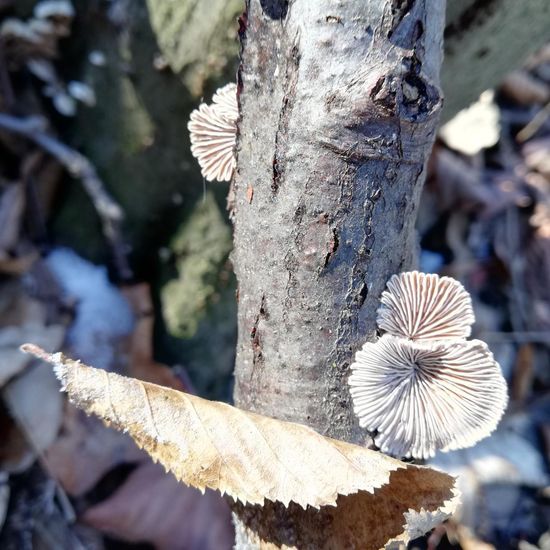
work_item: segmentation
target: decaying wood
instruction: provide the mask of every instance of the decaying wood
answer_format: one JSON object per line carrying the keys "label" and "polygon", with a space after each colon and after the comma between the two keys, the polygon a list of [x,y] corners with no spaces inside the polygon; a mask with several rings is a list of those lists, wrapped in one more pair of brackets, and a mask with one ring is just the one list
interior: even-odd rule
{"label": "decaying wood", "polygon": [[[427,159],[432,145],[443,98],[438,86],[445,3],[435,0],[408,2],[385,0],[294,2],[249,0],[241,26],[242,54],[238,85],[241,116],[235,189],[235,250],[233,258],[239,285],[239,334],[236,365],[235,400],[241,408],[312,426],[317,432],[356,443],[365,439],[353,417],[346,381],[353,352],[375,334],[375,313],[383,287],[392,274],[411,266],[416,245],[413,227]],[[325,532],[319,521],[308,522],[309,535],[305,535],[303,522],[290,511],[280,516],[275,531],[293,533],[300,549],[313,531]],[[361,541],[351,538],[350,547],[365,548]],[[346,538],[344,530],[331,536]],[[255,512],[239,512],[242,518]]]}

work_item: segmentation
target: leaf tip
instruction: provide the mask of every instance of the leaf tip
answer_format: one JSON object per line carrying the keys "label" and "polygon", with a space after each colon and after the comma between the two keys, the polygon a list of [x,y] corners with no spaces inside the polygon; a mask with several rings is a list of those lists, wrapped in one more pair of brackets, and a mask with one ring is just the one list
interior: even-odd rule
{"label": "leaf tip", "polygon": [[30,343],[26,343],[20,346],[20,351],[30,354],[52,365],[55,375],[62,384],[62,390],[63,392],[66,388],[67,366],[63,363],[63,357],[61,353],[50,354],[37,345]]}
{"label": "leaf tip", "polygon": [[34,344],[30,343],[26,343],[20,346],[20,351],[29,354],[33,355],[38,358],[48,362],[50,362],[50,354],[38,346]]}

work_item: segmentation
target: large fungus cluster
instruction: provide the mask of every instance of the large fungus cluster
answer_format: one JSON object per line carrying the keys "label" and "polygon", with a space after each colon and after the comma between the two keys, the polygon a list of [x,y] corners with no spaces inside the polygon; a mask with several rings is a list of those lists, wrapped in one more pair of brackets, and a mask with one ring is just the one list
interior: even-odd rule
{"label": "large fungus cluster", "polygon": [[474,318],[470,295],[455,279],[415,271],[392,276],[382,296],[377,319],[379,327],[385,332],[377,342],[365,344],[355,357],[349,382],[355,411],[361,426],[372,432],[377,445],[382,451],[391,455],[424,459],[433,456],[436,450],[447,451],[471,446],[494,431],[507,405],[507,388],[499,366],[486,344],[478,340],[465,340],[470,334]]}

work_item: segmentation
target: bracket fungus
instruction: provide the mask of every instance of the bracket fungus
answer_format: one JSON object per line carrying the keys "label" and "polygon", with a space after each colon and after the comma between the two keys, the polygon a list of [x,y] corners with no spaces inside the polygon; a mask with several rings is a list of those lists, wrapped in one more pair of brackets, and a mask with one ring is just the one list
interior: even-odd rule
{"label": "bracket fungus", "polygon": [[356,354],[349,382],[355,412],[361,426],[374,433],[375,444],[384,452],[392,455],[425,459],[434,455],[436,450],[447,451],[471,446],[494,431],[507,405],[507,387],[499,366],[486,344],[478,340],[467,341],[474,318],[469,295],[459,283],[447,277],[411,272],[392,277],[382,297],[382,304],[378,313],[378,325],[387,332],[377,342],[365,344]]}
{"label": "bracket fungus", "polygon": [[203,177],[208,181],[230,181],[236,165],[235,152],[238,113],[237,94],[236,86],[233,82],[217,90],[212,99],[212,104],[202,104],[191,113],[188,129],[190,133],[191,151],[199,163]]}

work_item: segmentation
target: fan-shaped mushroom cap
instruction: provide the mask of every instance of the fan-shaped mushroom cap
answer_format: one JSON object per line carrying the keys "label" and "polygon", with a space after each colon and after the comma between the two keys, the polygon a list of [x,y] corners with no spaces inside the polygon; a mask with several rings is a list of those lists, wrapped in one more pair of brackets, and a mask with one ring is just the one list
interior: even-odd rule
{"label": "fan-shaped mushroom cap", "polygon": [[420,458],[432,457],[437,449],[446,451],[470,446],[491,433],[496,427],[507,405],[507,387],[499,367],[486,345],[479,340],[467,341],[456,340],[445,343],[419,343],[386,334],[375,343],[366,343],[356,355],[349,380],[355,413],[361,426],[375,433],[375,441],[382,451],[392,455]]}
{"label": "fan-shaped mushroom cap", "polygon": [[459,282],[452,278],[412,271],[392,276],[387,285],[387,290],[382,293],[377,322],[379,327],[390,334],[418,341],[432,341],[455,338],[463,339],[471,334],[471,326],[475,320],[470,295]]}
{"label": "fan-shaped mushroom cap", "polygon": [[213,97],[213,104],[202,104],[192,112],[188,126],[191,142],[191,152],[198,159],[202,174],[207,180],[230,181],[236,164],[234,152],[236,141],[236,123],[238,116],[238,109],[235,84],[228,84],[217,91]]}

